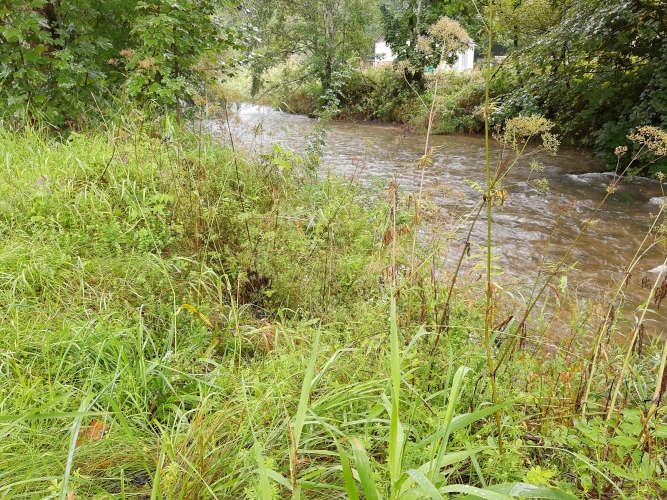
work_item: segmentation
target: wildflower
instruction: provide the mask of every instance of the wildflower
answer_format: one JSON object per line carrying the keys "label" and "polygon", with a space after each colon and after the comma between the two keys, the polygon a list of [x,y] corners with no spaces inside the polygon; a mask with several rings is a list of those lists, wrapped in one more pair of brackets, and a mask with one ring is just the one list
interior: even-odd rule
{"label": "wildflower", "polygon": [[541,115],[534,114],[532,115],[519,115],[506,121],[505,134],[518,138],[527,138],[546,133],[554,126],[554,124]]}
{"label": "wildflower", "polygon": [[667,155],[667,132],[653,126],[644,126],[637,129],[637,132],[627,136],[630,140],[653,152],[657,156],[663,156]]}
{"label": "wildflower", "polygon": [[397,63],[396,68],[396,72],[400,75],[402,76],[409,73],[410,74],[414,74],[416,70],[415,68],[409,61],[405,60],[402,60]]}
{"label": "wildflower", "polygon": [[540,115],[534,114],[532,115],[519,115],[506,121],[502,134],[498,133],[496,137],[502,146],[517,150],[534,137],[541,136],[543,148],[553,154],[555,154],[560,144],[558,137],[554,134],[550,133],[551,128],[554,126],[553,122]]}
{"label": "wildflower", "polygon": [[555,155],[560,145],[560,141],[557,136],[548,132],[546,132],[541,135],[544,149],[549,152],[553,155]]}
{"label": "wildflower", "polygon": [[530,164],[529,166],[530,168],[530,172],[543,172],[545,169],[544,165],[543,165],[539,163],[535,160],[533,159]]}
{"label": "wildflower", "polygon": [[194,104],[198,107],[202,107],[208,104],[208,100],[203,96],[197,94],[192,97]]}
{"label": "wildflower", "polygon": [[433,41],[430,37],[420,35],[417,41],[416,50],[426,55],[430,55],[433,53],[433,49],[432,45]]}
{"label": "wildflower", "polygon": [[141,69],[148,69],[154,66],[156,62],[154,58],[149,58],[138,61],[138,67]]}
{"label": "wildflower", "polygon": [[457,51],[467,49],[470,41],[470,38],[466,30],[456,21],[448,17],[443,16],[434,24],[429,29],[430,34],[435,38],[437,43],[441,44],[441,55],[446,56]]}
{"label": "wildflower", "polygon": [[538,179],[534,181],[534,186],[537,191],[541,194],[545,194],[549,192],[549,187],[548,180],[545,178],[541,178],[543,179]]}

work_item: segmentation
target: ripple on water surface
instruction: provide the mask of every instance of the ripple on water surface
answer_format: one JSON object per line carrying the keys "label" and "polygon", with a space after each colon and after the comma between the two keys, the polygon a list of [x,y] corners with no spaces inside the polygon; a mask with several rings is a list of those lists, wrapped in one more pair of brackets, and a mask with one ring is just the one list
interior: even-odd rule
{"label": "ripple on water surface", "polygon": [[[600,172],[601,166],[587,150],[563,148],[557,156],[542,155],[536,158],[546,169],[537,176],[547,178],[550,192],[542,195],[524,182],[529,175],[528,160],[519,163],[505,182],[509,197],[494,222],[494,247],[500,258],[500,264],[512,275],[526,274],[526,262],[533,264],[539,260],[557,218],[558,207],[570,207],[569,215],[562,218],[550,244],[552,260],[558,260],[577,234],[584,221],[593,215],[614,177],[613,172]],[[618,280],[645,236],[651,222],[650,215],[664,199],[658,182],[641,178],[620,185],[596,216],[597,224],[588,227],[575,253],[580,281],[604,287],[613,279]],[[340,121],[330,123],[323,154],[323,169],[346,175],[355,175],[364,182],[385,184],[395,175],[403,191],[413,192],[419,189],[422,173],[416,162],[424,154],[425,139],[424,135],[409,133],[399,126]],[[437,136],[431,138],[430,146],[434,148],[434,165],[424,172],[424,189],[442,208],[443,212],[453,215],[475,205],[479,196],[465,180],[470,179],[484,186],[485,173],[484,140],[478,136]],[[293,115],[259,106],[241,106],[234,130],[246,145],[261,148],[278,142],[301,153],[309,141],[309,134],[318,121],[301,115]],[[633,274],[640,277],[662,263],[663,256],[658,249],[650,250]],[[476,244],[482,245],[486,242],[483,217],[473,235]]]}

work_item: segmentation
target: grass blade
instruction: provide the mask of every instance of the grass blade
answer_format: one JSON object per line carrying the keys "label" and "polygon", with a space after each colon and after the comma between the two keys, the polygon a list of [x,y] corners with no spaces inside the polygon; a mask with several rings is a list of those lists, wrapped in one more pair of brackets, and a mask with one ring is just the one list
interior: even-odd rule
{"label": "grass blade", "polygon": [[271,469],[272,468],[265,467],[265,472],[268,477],[286,488],[291,491],[292,490],[292,486],[288,480],[283,476],[277,472]]}
{"label": "grass blade", "polygon": [[107,414],[109,412],[97,411],[79,411],[75,412],[65,412],[43,413],[32,413],[24,415],[4,415],[0,416],[0,423],[34,420],[54,419],[83,418],[89,416],[97,416]]}
{"label": "grass blade", "polygon": [[254,449],[258,467],[257,471],[259,476],[259,496],[261,500],[272,500],[273,497],[269,481],[269,477],[260,446],[258,441],[255,439]]}
{"label": "grass blade", "polygon": [[334,438],[335,443],[340,457],[344,480],[348,498],[350,500],[359,500],[359,497],[355,481],[352,472],[348,457],[344,450],[338,441]]}
{"label": "grass blade", "polygon": [[[467,373],[472,369],[463,366],[458,368],[454,376],[444,420],[441,424],[444,428],[440,442],[435,448],[437,451],[437,458],[433,464],[440,464],[443,456],[446,451],[452,424],[455,409],[459,399],[463,381]],[[439,467],[432,467],[430,474],[430,478],[433,482]]]}
{"label": "grass blade", "polygon": [[[68,455],[59,498],[62,500],[66,500],[68,493],[68,485],[72,467],[73,460],[78,438],[78,432],[81,426],[84,417],[81,415],[75,417],[70,430],[70,441]],[[84,413],[89,404],[90,396],[86,396],[83,400],[80,405],[78,413]]]}
{"label": "grass blade", "polygon": [[295,446],[298,446],[308,406],[313,380],[318,347],[319,346],[320,332],[318,329],[312,349],[311,354],[302,385],[301,393],[294,424],[294,438]]}
{"label": "grass blade", "polygon": [[501,493],[467,485],[457,484],[445,486],[440,488],[439,491],[445,493],[463,493],[486,500],[513,500],[511,496]]}
{"label": "grass blade", "polygon": [[505,404],[490,406],[474,412],[458,415],[452,419],[449,429],[443,428],[416,444],[414,448],[421,448],[441,438],[449,431],[449,433],[455,432],[475,422],[511,405],[511,403],[505,403]]}
{"label": "grass blade", "polygon": [[473,456],[479,452],[491,448],[487,446],[482,447],[479,447],[455,452],[451,452],[443,455],[437,465],[432,461],[427,462],[420,466],[418,470],[423,473],[426,473],[433,468],[437,471],[443,468],[463,461]]}
{"label": "grass blade", "polygon": [[164,464],[164,460],[166,455],[166,438],[163,437],[163,442],[160,453],[153,482],[153,485],[151,495],[151,500],[157,500],[163,498],[161,481],[162,479],[161,475]]}
{"label": "grass blade", "polygon": [[407,471],[407,473],[428,496],[433,500],[444,500],[444,498],[430,480],[419,470],[412,469]]}
{"label": "grass blade", "polygon": [[[542,499],[553,500],[577,500],[577,497],[559,490],[541,486],[520,482],[514,483],[507,483],[489,486],[485,489],[513,497]],[[466,498],[475,498],[475,494]]]}
{"label": "grass blade", "polygon": [[352,449],[356,464],[356,469],[363,487],[366,499],[367,500],[381,500],[382,498],[378,491],[373,478],[373,473],[367,455],[363,446],[359,440],[355,438],[350,438]]}

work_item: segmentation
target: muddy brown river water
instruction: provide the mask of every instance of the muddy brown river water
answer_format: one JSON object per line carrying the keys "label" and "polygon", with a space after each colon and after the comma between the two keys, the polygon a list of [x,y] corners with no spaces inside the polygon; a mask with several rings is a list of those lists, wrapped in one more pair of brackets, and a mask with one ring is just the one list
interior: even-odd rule
{"label": "muddy brown river water", "polygon": [[[506,183],[509,196],[502,210],[495,210],[493,232],[494,246],[499,266],[511,275],[522,275],[537,269],[556,218],[552,202],[573,206],[573,215],[565,218],[556,232],[550,247],[550,259],[558,260],[578,233],[582,220],[589,218],[604,196],[613,176],[601,171],[601,165],[589,151],[562,147],[557,156],[541,155],[538,159],[546,168],[539,176],[548,179],[549,192],[543,195],[524,183],[529,173],[527,160],[513,170]],[[600,293],[622,277],[625,268],[644,238],[651,223],[650,215],[658,212],[663,198],[659,183],[654,180],[638,178],[622,185],[609,199],[597,217],[598,223],[589,227],[571,255],[577,269],[569,278],[592,293]],[[423,155],[426,137],[420,134],[405,132],[404,127],[344,121],[336,121],[329,124],[321,169],[346,176],[355,175],[363,182],[387,185],[394,175],[405,193],[418,192],[421,173],[416,161]],[[465,180],[470,179],[485,185],[484,139],[478,136],[434,136],[429,143],[435,148],[434,165],[426,168],[424,188],[444,212],[462,214],[479,200],[479,196]],[[234,134],[248,147],[261,148],[276,143],[302,153],[309,140],[308,136],[318,121],[304,116],[284,113],[267,107],[243,105],[237,109],[233,126]],[[656,268],[662,264],[665,255],[655,247],[647,253],[633,273],[633,280],[640,281],[644,275],[654,280],[657,276]],[[474,243],[485,244],[485,222],[483,216],[473,235]]]}

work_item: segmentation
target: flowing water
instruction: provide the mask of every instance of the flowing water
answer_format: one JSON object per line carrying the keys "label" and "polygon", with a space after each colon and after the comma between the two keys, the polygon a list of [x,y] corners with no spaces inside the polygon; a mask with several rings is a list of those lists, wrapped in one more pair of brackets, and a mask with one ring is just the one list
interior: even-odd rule
{"label": "flowing water", "polygon": [[[546,167],[543,173],[531,175],[548,179],[549,192],[543,195],[525,183],[529,173],[528,161],[518,164],[505,183],[509,196],[502,208],[494,211],[493,243],[499,266],[512,275],[518,276],[537,270],[557,216],[553,204],[570,205],[571,215],[563,218],[550,244],[549,260],[558,261],[579,231],[583,221],[592,215],[613,178],[612,174],[601,172],[601,166],[589,151],[562,147],[557,156],[541,155],[537,159]],[[663,197],[658,181],[638,178],[622,185],[608,200],[597,217],[598,222],[588,228],[571,255],[577,269],[570,278],[591,293],[609,288],[610,284],[622,279],[625,268],[645,237],[651,223],[650,215],[658,212]],[[403,127],[343,121],[330,122],[321,169],[347,176],[356,176],[363,182],[387,184],[395,176],[401,189],[407,193],[419,192],[421,169],[416,162],[424,153],[426,136],[405,131]],[[483,137],[478,136],[433,136],[429,144],[435,149],[434,164],[425,170],[424,189],[428,197],[438,204],[443,214],[460,215],[479,201],[480,196],[466,180],[471,179],[484,186],[485,172],[485,150]],[[275,142],[301,153],[310,140],[308,136],[318,121],[304,116],[288,114],[265,107],[244,105],[239,108],[233,126],[234,134],[249,147],[265,147]],[[639,284],[644,276],[654,280],[665,255],[655,247],[648,252],[632,274],[630,289],[644,300],[648,291],[641,292]],[[485,245],[485,223],[483,214],[472,237],[474,244]]]}

